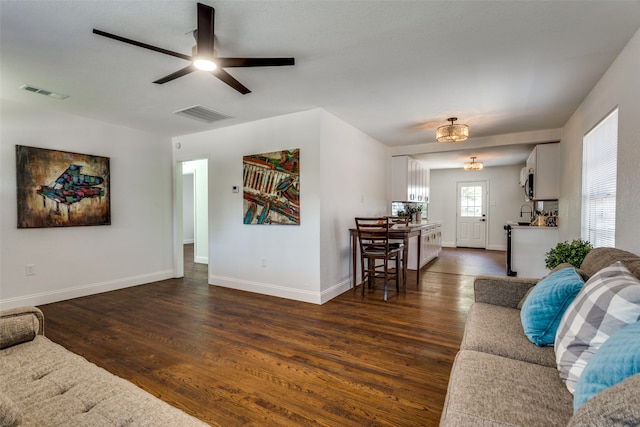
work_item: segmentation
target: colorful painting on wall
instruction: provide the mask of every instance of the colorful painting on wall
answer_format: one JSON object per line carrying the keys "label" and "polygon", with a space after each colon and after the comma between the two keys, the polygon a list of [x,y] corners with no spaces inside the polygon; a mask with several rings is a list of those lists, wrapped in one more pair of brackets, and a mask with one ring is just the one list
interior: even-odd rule
{"label": "colorful painting on wall", "polygon": [[243,156],[243,202],[244,224],[273,224],[300,225],[300,209],[299,158],[300,148],[281,151],[247,156]]}
{"label": "colorful painting on wall", "polygon": [[110,202],[110,165],[109,158],[83,154],[16,145],[17,211],[17,228],[69,227],[74,226],[111,225]]}

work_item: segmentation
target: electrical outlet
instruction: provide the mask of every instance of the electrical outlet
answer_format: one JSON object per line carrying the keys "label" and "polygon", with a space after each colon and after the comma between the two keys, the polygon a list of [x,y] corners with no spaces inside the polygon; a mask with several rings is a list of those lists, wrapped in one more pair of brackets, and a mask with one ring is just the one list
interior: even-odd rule
{"label": "electrical outlet", "polygon": [[28,276],[35,275],[35,264],[26,264],[25,267],[25,274]]}
{"label": "electrical outlet", "polygon": [[262,257],[264,258],[261,258],[261,267],[267,267],[267,262],[266,258]]}

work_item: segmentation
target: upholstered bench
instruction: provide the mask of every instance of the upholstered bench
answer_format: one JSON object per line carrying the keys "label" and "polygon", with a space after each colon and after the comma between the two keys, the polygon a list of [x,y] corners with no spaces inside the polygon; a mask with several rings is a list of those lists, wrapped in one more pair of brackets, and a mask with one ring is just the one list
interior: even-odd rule
{"label": "upholstered bench", "polygon": [[206,424],[155,397],[131,383],[112,374],[46,338],[44,334],[44,320],[42,312],[34,307],[28,307],[0,312],[0,426],[58,426],[62,425],[77,426],[206,426]]}

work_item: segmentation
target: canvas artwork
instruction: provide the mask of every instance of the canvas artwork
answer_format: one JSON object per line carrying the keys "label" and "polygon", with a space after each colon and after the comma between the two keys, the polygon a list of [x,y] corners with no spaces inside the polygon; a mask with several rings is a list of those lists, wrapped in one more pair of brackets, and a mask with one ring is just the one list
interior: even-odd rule
{"label": "canvas artwork", "polygon": [[110,205],[110,169],[109,158],[83,154],[16,145],[17,197],[18,228],[66,227],[74,226],[111,225]]}
{"label": "canvas artwork", "polygon": [[244,224],[273,224],[300,225],[300,219],[299,148],[275,152],[245,156],[243,158],[243,202]]}

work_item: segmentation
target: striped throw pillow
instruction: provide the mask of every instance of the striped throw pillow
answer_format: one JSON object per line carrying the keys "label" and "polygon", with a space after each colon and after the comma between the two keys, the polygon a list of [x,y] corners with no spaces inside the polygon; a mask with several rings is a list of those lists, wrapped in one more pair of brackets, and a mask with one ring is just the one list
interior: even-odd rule
{"label": "striped throw pillow", "polygon": [[571,393],[575,392],[576,384],[589,360],[609,337],[625,325],[634,323],[640,319],[640,281],[631,274],[621,262],[617,262],[599,271],[590,278],[567,309],[559,324],[555,340],[556,361],[560,376]]}

